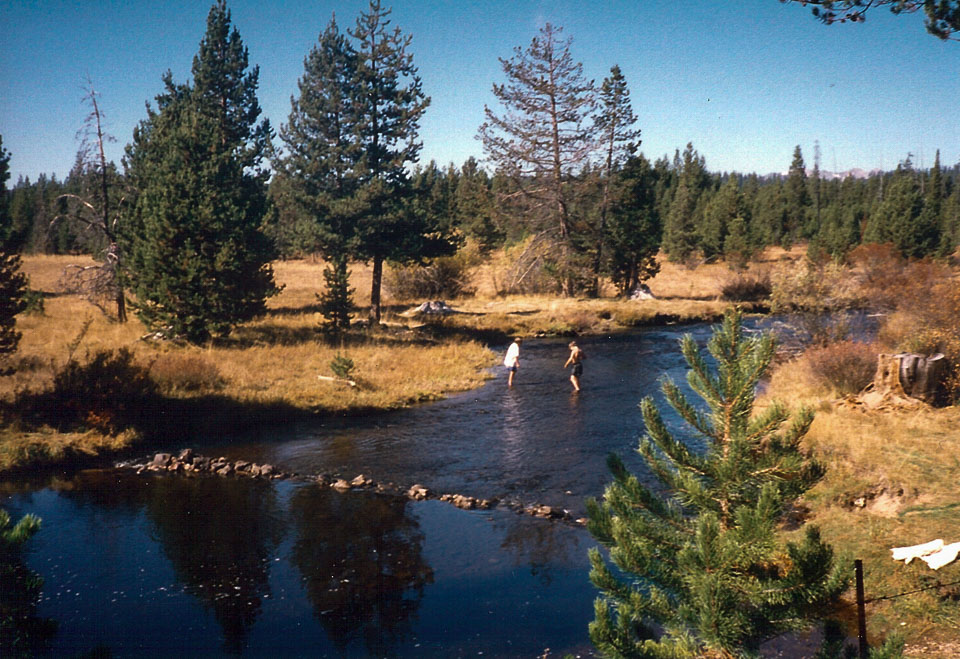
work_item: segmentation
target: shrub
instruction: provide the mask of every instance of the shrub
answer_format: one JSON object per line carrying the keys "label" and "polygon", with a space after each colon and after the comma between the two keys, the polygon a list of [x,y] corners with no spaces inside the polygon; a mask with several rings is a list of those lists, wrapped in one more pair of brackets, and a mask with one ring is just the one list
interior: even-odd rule
{"label": "shrub", "polygon": [[871,382],[876,371],[878,350],[876,345],[846,340],[820,347],[810,349],[805,352],[803,358],[807,362],[811,375],[821,384],[832,387],[837,393],[842,395],[858,393]]}
{"label": "shrub", "polygon": [[28,288],[25,292],[23,298],[25,305],[23,313],[30,314],[43,315],[45,311],[45,302],[43,292],[35,289]]}
{"label": "shrub", "polygon": [[157,388],[146,368],[136,363],[132,352],[124,347],[115,352],[108,350],[98,351],[83,364],[71,358],[54,376],[53,388],[49,395],[51,404],[46,411],[49,415],[62,422],[80,424],[105,432],[115,432],[132,422],[156,393]]}
{"label": "shrub", "polygon": [[183,354],[169,353],[157,357],[150,366],[149,375],[162,392],[170,394],[181,392],[213,391],[221,389],[226,384],[216,365],[209,360],[197,354]]}
{"label": "shrub", "polygon": [[952,274],[947,266],[927,260],[909,261],[904,260],[892,245],[867,244],[859,246],[850,253],[849,258],[862,296],[875,308],[892,309],[896,308],[902,299],[917,295],[927,295],[929,290],[937,283],[950,278]]}
{"label": "shrub", "polygon": [[436,258],[429,265],[392,265],[387,273],[385,284],[387,288],[395,298],[403,300],[418,299],[439,299],[460,297],[474,293],[469,277],[470,257],[462,253],[453,256]]}
{"label": "shrub", "polygon": [[341,379],[349,380],[355,367],[355,364],[353,360],[339,353],[338,353],[330,363],[330,367],[335,376]]}
{"label": "shrub", "polygon": [[770,277],[768,273],[738,273],[726,279],[721,285],[721,295],[723,300],[738,302],[752,302],[764,300],[770,296],[772,288]]}
{"label": "shrub", "polygon": [[846,338],[849,328],[844,316],[833,314],[861,306],[863,301],[855,279],[850,270],[837,262],[817,263],[807,260],[803,264],[777,266],[771,277],[771,309],[776,313],[793,314],[800,338],[809,344],[825,345]]}

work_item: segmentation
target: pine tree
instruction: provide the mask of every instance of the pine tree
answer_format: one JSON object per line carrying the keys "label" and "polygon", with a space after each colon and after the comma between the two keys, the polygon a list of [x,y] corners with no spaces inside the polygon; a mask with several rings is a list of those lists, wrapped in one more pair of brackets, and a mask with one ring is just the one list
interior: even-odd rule
{"label": "pine tree", "polygon": [[742,197],[736,175],[729,175],[726,182],[710,200],[705,208],[703,221],[699,228],[699,244],[705,258],[710,259],[716,258],[724,252],[725,239],[730,229],[730,224],[743,214],[742,203]]}
{"label": "pine tree", "polygon": [[403,35],[399,28],[389,30],[391,10],[383,8],[379,0],[371,0],[368,12],[360,14],[350,34],[356,40],[357,68],[355,97],[357,116],[356,134],[362,154],[360,163],[362,186],[357,197],[365,208],[358,222],[358,256],[373,262],[370,302],[370,320],[378,323],[381,315],[381,291],[384,260],[406,262],[452,253],[456,246],[430,225],[428,217],[410,210],[407,205],[411,192],[406,166],[417,162],[422,145],[417,139],[420,121],[431,100],[423,94],[421,80],[409,49],[413,37]]}
{"label": "pine tree", "polygon": [[957,39],[954,35],[960,31],[960,2],[956,0],[924,0],[871,0],[867,3],[863,0],[788,0],[805,5],[813,5],[812,12],[817,19],[828,25],[839,22],[863,23],[867,12],[874,7],[887,5],[892,13],[896,15],[914,13],[922,8],[925,15],[925,27],[930,34],[942,40]]}
{"label": "pine tree", "polygon": [[358,65],[357,55],[333,17],[304,61],[304,74],[298,82],[299,96],[292,99],[288,124],[281,127],[280,136],[285,146],[285,152],[274,161],[276,176],[273,186],[274,198],[281,210],[302,219],[303,244],[311,251],[320,250],[329,265],[324,272],[327,288],[321,302],[327,329],[339,332],[347,330],[352,302],[345,282],[348,275],[347,258],[356,253],[358,244],[357,225],[362,210],[355,199],[362,182],[360,164],[363,153],[356,135],[359,120],[355,108],[355,88]]}
{"label": "pine tree", "polygon": [[320,304],[320,311],[325,320],[322,327],[324,332],[335,337],[340,336],[349,328],[352,308],[352,296],[353,290],[349,286],[349,272],[346,254],[341,253],[332,257],[323,271],[326,287],[318,297]]}
{"label": "pine tree", "polygon": [[779,180],[774,183],[762,186],[757,191],[751,211],[752,225],[752,232],[757,243],[761,245],[779,245],[784,239],[787,219],[783,183]]}
{"label": "pine tree", "polygon": [[881,243],[890,242],[906,257],[921,257],[934,253],[940,242],[940,222],[924,212],[924,198],[921,192],[917,175],[908,156],[898,167],[884,193],[884,198],[871,215],[864,236],[864,242]]}
{"label": "pine tree", "polygon": [[594,83],[584,78],[581,63],[574,61],[570,51],[572,39],[562,39],[562,28],[547,23],[526,50],[516,47],[512,58],[499,60],[508,82],[493,85],[493,93],[505,110],[501,115],[485,106],[486,120],[478,130],[486,156],[543,214],[543,219],[530,218],[533,232],[546,230],[551,233],[558,252],[555,268],[564,295],[572,295],[578,267],[573,249],[574,227],[570,211],[574,190],[568,183],[587,162],[593,147],[593,135],[588,120],[595,106]]}
{"label": "pine tree", "polygon": [[475,158],[471,157],[462,165],[455,194],[456,202],[456,225],[467,234],[477,240],[481,251],[488,251],[502,244],[506,236],[504,229],[498,224],[495,218],[494,202],[491,180],[479,166]]}
{"label": "pine tree", "polygon": [[694,254],[698,247],[699,241],[698,231],[701,223],[703,210],[702,197],[709,184],[709,176],[705,168],[705,159],[688,143],[681,159],[676,159],[674,169],[678,176],[669,211],[664,223],[663,248],[672,261],[686,261]]}
{"label": "pine tree", "polygon": [[[0,360],[15,352],[22,334],[16,328],[16,317],[26,306],[24,298],[26,291],[26,277],[20,270],[20,256],[15,246],[15,238],[9,206],[9,197],[6,185],[9,175],[8,171],[10,155],[5,149],[0,135]],[[9,369],[0,363],[0,375],[9,373]]]}
{"label": "pine tree", "polygon": [[811,622],[847,585],[834,562],[831,548],[821,541],[817,529],[808,526],[802,542],[781,544],[776,535],[777,524],[787,504],[818,482],[823,468],[800,450],[800,443],[814,416],[807,410],[795,415],[776,403],[760,414],[753,415],[755,385],[767,370],[775,350],[771,334],[746,338],[739,310],[730,310],[707,345],[717,365],[713,371],[689,334],[680,344],[689,367],[688,384],[706,402],[706,413],[695,407],[672,381],[664,381],[663,392],[671,406],[703,442],[703,450],[696,450],[670,433],[651,398],[640,403],[647,432],[637,451],[665,488],[662,494],[642,484],[615,455],[609,461],[615,480],[607,488],[602,501],[588,500],[590,532],[609,549],[615,572],[596,549],[591,551],[591,579],[603,594],[595,603],[596,620],[590,625],[591,640],[604,655],[630,657],[738,656],[756,651],[761,641]]}
{"label": "pine tree", "polygon": [[640,130],[633,127],[637,120],[632,108],[629,89],[619,66],[615,65],[610,69],[610,74],[603,82],[598,93],[599,105],[599,112],[594,119],[595,131],[602,140],[604,155],[602,178],[603,182],[593,268],[594,281],[591,293],[596,297],[599,293],[601,264],[603,260],[603,242],[606,235],[606,223],[610,200],[610,189],[614,169],[624,157],[634,152],[640,145]]}
{"label": "pine tree", "polygon": [[106,160],[105,144],[116,140],[104,130],[104,116],[98,101],[99,95],[88,78],[84,101],[89,104],[91,109],[80,132],[82,138],[75,165],[67,180],[67,187],[75,190],[64,194],[59,198],[66,200],[69,210],[62,218],[80,225],[85,233],[90,234],[86,243],[87,249],[98,257],[98,265],[73,269],[69,287],[104,309],[101,299],[109,299],[115,307],[117,322],[124,323],[127,319],[125,294],[119,280],[121,254],[117,243],[120,195],[123,184],[115,164]]}
{"label": "pine tree", "polygon": [[13,524],[7,511],[0,508],[0,582],[3,586],[0,590],[0,654],[6,657],[36,657],[49,650],[49,642],[56,633],[57,623],[54,619],[41,618],[36,615],[44,579],[26,565],[23,554],[26,543],[40,528],[40,519],[29,513]]}
{"label": "pine tree", "polygon": [[642,282],[657,274],[659,267],[656,257],[660,247],[662,224],[656,202],[657,172],[641,154],[630,158],[616,174],[616,182],[612,190],[609,220],[605,228],[605,242],[608,246],[606,259],[606,271],[621,295],[628,295]]}
{"label": "pine tree", "polygon": [[175,84],[169,71],[163,78],[166,91],[157,97],[157,111],[148,108],[148,116],[134,131],[134,142],[127,147],[125,165],[137,198],[121,230],[120,241],[125,258],[123,274],[135,296],[136,313],[151,330],[197,343],[228,333],[235,325],[265,312],[265,300],[278,292],[270,265],[275,252],[260,227],[266,210],[266,181],[268,174],[261,166],[272,132],[266,120],[256,123],[261,111],[256,99],[259,68],[248,69],[248,56],[237,29],[231,27],[230,13],[222,0],[211,7],[198,55],[193,59],[193,83]]}
{"label": "pine tree", "polygon": [[784,247],[788,247],[800,238],[807,223],[806,219],[808,211],[811,205],[805,165],[801,149],[798,144],[795,148],[784,189],[786,210],[784,232],[781,238],[781,242]]}

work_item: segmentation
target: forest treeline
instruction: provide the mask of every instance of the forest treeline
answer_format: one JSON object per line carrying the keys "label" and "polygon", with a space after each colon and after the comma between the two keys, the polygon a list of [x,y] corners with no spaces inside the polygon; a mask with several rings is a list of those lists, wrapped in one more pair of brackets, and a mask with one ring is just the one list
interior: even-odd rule
{"label": "forest treeline", "polygon": [[[950,254],[960,246],[960,163],[944,168],[937,160],[931,168],[916,169],[909,154],[893,171],[825,178],[816,168],[805,168],[803,153],[798,145],[788,174],[710,172],[703,157],[691,146],[651,162],[641,152],[618,165],[614,172],[620,191],[619,213],[640,210],[642,203],[656,218],[652,229],[662,232],[662,249],[673,261],[722,259],[732,264],[742,263],[763,246],[810,243],[811,254],[841,257],[862,243],[893,243],[904,256],[919,257]],[[415,169],[410,179],[420,207],[444,227],[460,231],[486,250],[517,243],[529,235],[528,223],[497,201],[509,197],[514,188],[504,174],[487,172],[474,157],[457,167],[452,162],[443,168],[433,161]],[[42,173],[36,180],[21,176],[9,192],[9,209],[14,239],[22,252],[33,254],[96,254],[105,248],[103,236],[75,223],[54,220],[65,212],[63,194],[85,194],[96,182],[79,162],[64,179]],[[319,240],[309,217],[275,206],[265,227],[282,258],[299,258],[317,253]],[[602,171],[588,167],[567,185],[579,187],[582,195],[577,204],[577,223],[595,232]],[[122,188],[123,174],[111,163],[110,177]]]}

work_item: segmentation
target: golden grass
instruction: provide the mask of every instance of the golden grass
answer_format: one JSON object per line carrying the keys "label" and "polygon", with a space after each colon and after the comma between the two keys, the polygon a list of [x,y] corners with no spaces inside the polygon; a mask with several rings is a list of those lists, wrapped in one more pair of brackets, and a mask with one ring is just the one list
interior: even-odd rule
{"label": "golden grass", "polygon": [[[390,409],[476,387],[486,379],[497,356],[473,337],[485,337],[489,343],[513,335],[593,333],[672,321],[692,321],[718,318],[728,304],[719,300],[719,289],[731,272],[723,265],[711,264],[692,270],[667,262],[651,285],[660,299],[641,302],[616,299],[608,284],[601,299],[563,299],[550,296],[495,296],[496,257],[471,271],[477,296],[447,301],[462,314],[427,321],[404,313],[423,300],[395,300],[383,289],[384,329],[354,336],[341,348],[317,340],[317,294],[323,287],[323,261],[312,259],[276,262],[273,266],[277,282],[283,286],[281,293],[267,301],[268,312],[263,318],[237,327],[229,339],[201,347],[142,341],[148,330],[134,317],[124,325],[113,322],[91,304],[58,288],[65,266],[92,264],[90,257],[33,255],[23,258],[23,271],[28,275],[31,288],[45,294],[45,313],[18,316],[18,327],[24,334],[13,362],[20,367],[14,376],[0,378],[0,399],[13,402],[23,392],[42,392],[50,387],[55,373],[72,357],[79,360],[102,350],[129,349],[145,368],[155,363],[167,395],[187,399],[213,394],[248,407],[288,406],[301,410],[337,413]],[[138,439],[133,433],[120,438],[94,438],[90,433],[58,434],[51,430],[18,431],[8,425],[0,441],[9,456],[20,456],[26,463],[45,454],[53,458],[120,448]],[[359,319],[366,317],[372,276],[369,264],[351,264],[351,281]],[[351,377],[360,383],[356,388],[316,377],[331,375],[330,361],[340,353],[355,363]],[[177,383],[177,363],[193,368],[194,380]],[[775,253],[767,261],[791,256]]]}
{"label": "golden grass", "polygon": [[[827,467],[825,479],[806,495],[805,503],[812,509],[810,522],[819,526],[825,539],[848,560],[858,558],[864,561],[867,599],[925,588],[934,584],[960,582],[960,562],[951,564],[935,572],[920,560],[907,565],[891,560],[890,549],[941,538],[947,543],[960,541],[960,497],[957,485],[960,480],[960,407],[870,413],[833,403],[834,391],[814,388],[802,358],[778,367],[770,386],[772,395],[793,405],[806,404],[818,411],[805,443]],[[900,630],[909,642],[960,640],[960,612],[955,601],[960,597],[960,584],[945,588],[937,588],[894,599],[874,602],[868,606],[869,635],[874,639]]]}

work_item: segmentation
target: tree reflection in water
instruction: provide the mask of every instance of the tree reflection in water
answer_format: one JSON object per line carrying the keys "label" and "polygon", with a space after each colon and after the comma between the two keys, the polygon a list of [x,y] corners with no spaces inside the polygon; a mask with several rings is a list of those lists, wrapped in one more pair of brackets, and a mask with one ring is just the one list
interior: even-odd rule
{"label": "tree reflection in water", "polygon": [[299,569],[316,616],[341,654],[354,642],[362,642],[371,656],[387,656],[409,632],[422,598],[425,585],[433,582],[433,569],[423,561],[424,536],[405,499],[366,493],[341,494],[317,487],[301,487],[293,494],[290,509],[297,535],[292,554],[292,563]]}
{"label": "tree reflection in water", "polygon": [[212,611],[223,631],[225,651],[238,654],[242,652],[249,632],[261,611],[262,598],[269,596],[269,562],[282,538],[283,526],[275,490],[269,482],[224,478],[208,478],[156,477],[146,489],[145,511],[157,529],[160,542],[186,592],[194,596]]}

